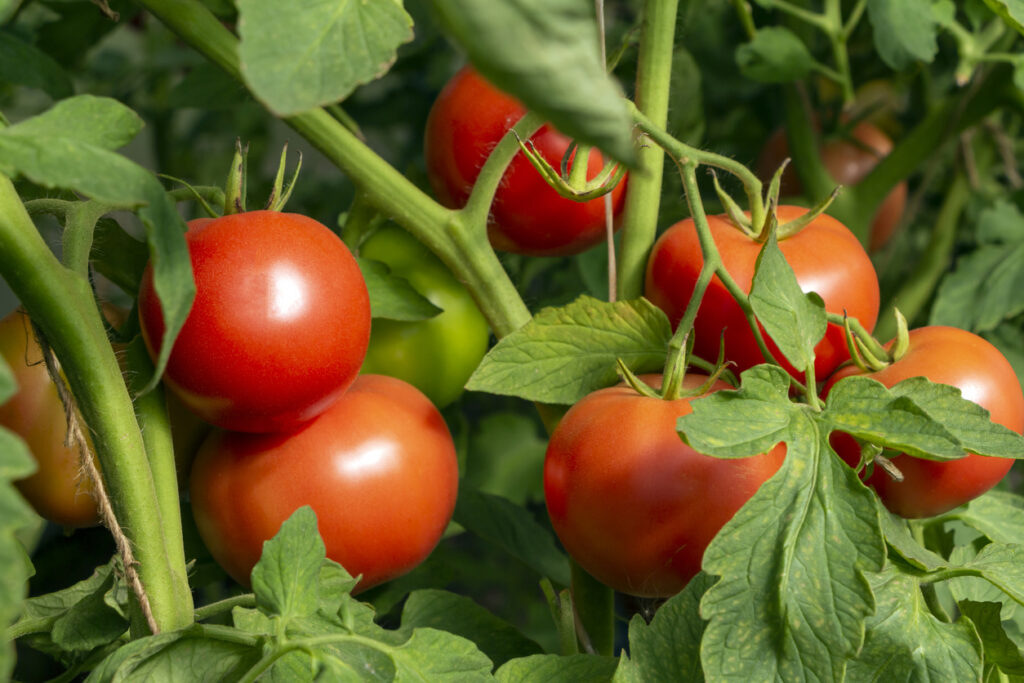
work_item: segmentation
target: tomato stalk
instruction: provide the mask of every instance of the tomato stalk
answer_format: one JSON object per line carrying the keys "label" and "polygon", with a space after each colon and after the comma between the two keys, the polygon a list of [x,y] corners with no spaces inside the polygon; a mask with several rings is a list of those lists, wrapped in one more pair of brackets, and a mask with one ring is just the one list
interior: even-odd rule
{"label": "tomato stalk", "polygon": [[[61,364],[84,421],[90,430],[115,515],[126,534],[138,562],[137,570],[151,608],[153,621],[160,630],[172,630],[192,622],[191,595],[187,585],[179,585],[185,575],[184,564],[173,566],[182,552],[173,548],[173,534],[169,536],[132,402],[107,336],[88,278],[61,265],[37,231],[9,179],[0,176],[0,271],[51,345]],[[149,629],[138,613],[133,615],[133,632],[140,633]],[[168,485],[177,485],[173,475]]]}
{"label": "tomato stalk", "polygon": [[[662,149],[642,146],[638,151],[638,169],[631,175],[624,202],[624,215],[622,225],[622,244],[618,260],[617,289],[619,299],[636,298],[642,294],[647,257],[656,233],[662,185],[664,159]],[[645,3],[638,58],[635,98],[635,110],[643,114],[653,125],[663,129],[667,121],[670,85],[678,0],[649,0]]]}
{"label": "tomato stalk", "polygon": [[[486,235],[470,229],[459,215],[437,203],[367,146],[355,133],[321,107],[299,114],[282,117],[283,121],[302,135],[340,169],[366,194],[367,200],[381,212],[392,217],[436,254],[468,288],[493,330],[500,337],[520,327],[530,319],[529,312],[487,240]],[[243,84],[237,39],[199,0],[139,0],[141,4],[182,39]]]}

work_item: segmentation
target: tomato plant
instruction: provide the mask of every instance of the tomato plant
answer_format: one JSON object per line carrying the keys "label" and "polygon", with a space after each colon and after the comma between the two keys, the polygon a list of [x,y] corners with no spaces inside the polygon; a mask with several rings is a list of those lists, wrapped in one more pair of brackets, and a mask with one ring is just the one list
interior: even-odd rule
{"label": "tomato plant", "polygon": [[[779,245],[803,290],[816,292],[821,296],[828,311],[847,314],[858,319],[869,329],[873,328],[880,308],[878,282],[870,259],[855,237],[839,221],[822,214],[797,233],[779,241]],[[646,272],[645,295],[665,311],[674,325],[681,319],[692,294],[703,264],[697,232],[691,218],[674,225],[661,235],[652,249]],[[744,370],[764,360],[742,311],[717,275],[713,280],[700,306],[694,327],[694,352],[700,357],[712,360],[718,357],[720,341],[724,335],[725,358]],[[708,223],[726,270],[744,291],[749,292],[761,244],[742,232],[725,216],[711,216]],[[815,348],[815,370],[817,377],[824,378],[849,357],[842,326],[830,324],[824,337]],[[780,205],[777,212],[780,223],[805,214],[806,208]],[[791,372],[796,372],[778,353],[769,338],[768,346]]]}
{"label": "tomato plant", "polygon": [[[837,183],[846,186],[856,185],[893,149],[892,140],[878,127],[867,121],[859,121],[844,135],[827,138],[821,145],[820,156],[825,168]],[[873,251],[882,247],[890,240],[902,219],[907,199],[907,183],[899,182],[885,197],[872,220],[869,249]],[[759,176],[769,180],[784,160],[790,155],[785,129],[777,129],[767,141],[758,160]],[[783,174],[780,189],[782,196],[796,196],[801,194],[802,188],[795,168],[789,167]]]}
{"label": "tomato plant", "polygon": [[[430,180],[438,199],[447,206],[457,208],[464,205],[489,151],[527,111],[520,103],[492,86],[474,69],[466,67],[455,75],[436,99],[428,119],[425,137],[425,157]],[[523,154],[518,153],[507,169],[492,205],[487,230],[495,249],[534,256],[555,256],[576,254],[602,241],[605,236],[605,211],[602,197],[579,203],[562,197],[543,180]],[[556,169],[572,141],[549,126],[544,126],[530,138],[540,154]],[[596,176],[604,164],[600,152],[592,151],[588,158],[588,178]],[[625,183],[620,183],[612,192],[613,212],[620,211]]]}
{"label": "tomato plant", "polygon": [[19,392],[14,397],[0,406],[0,425],[9,428],[24,439],[36,461],[37,472],[15,484],[40,516],[66,527],[85,527],[98,524],[99,518],[94,486],[83,470],[77,449],[65,443],[67,429],[64,408],[44,363],[41,349],[35,340],[29,319],[22,311],[15,311],[0,321],[0,355],[13,369]]}
{"label": "tomato plant", "polygon": [[[676,419],[691,412],[690,398],[667,400],[642,395],[629,386],[616,386],[592,393],[574,405],[562,419],[549,441],[544,470],[545,498],[553,526],[570,555],[593,576],[617,590],[637,596],[668,597],[680,591],[700,569],[704,550],[720,529],[780,466],[786,450],[783,445],[766,454],[737,460],[726,460],[703,455],[682,442],[675,430]],[[684,387],[693,391],[709,378],[693,373],[685,378]],[[660,386],[661,376],[643,376],[641,380]],[[720,380],[711,387],[711,393],[730,387]]]}
{"label": "tomato plant", "polygon": [[[255,210],[193,225],[186,236],[196,281],[197,297],[169,359],[165,379],[186,405],[206,421],[228,429],[257,432],[290,430],[316,416],[335,400],[353,380],[365,355],[370,327],[369,299],[358,265],[341,240],[323,225],[302,215]],[[155,358],[164,330],[163,317],[151,274],[145,275],[140,291],[139,309],[144,339]]]}
{"label": "tomato plant", "polygon": [[437,315],[423,321],[402,321],[377,318],[372,324],[369,348],[361,372],[393,376],[410,383],[422,391],[439,407],[447,406],[460,395],[466,382],[479,363],[488,346],[489,332],[487,324],[469,293],[431,252],[402,229],[395,226],[383,226],[359,246],[360,256],[386,263],[393,274],[405,278],[422,295],[443,311]]}
{"label": "tomato plant", "polygon": [[[909,330],[909,346],[903,355],[882,370],[866,373],[853,366],[842,367],[826,384],[826,393],[844,377],[863,374],[889,386],[912,377],[925,377],[934,382],[951,385],[960,389],[964,397],[989,411],[993,421],[1019,433],[1024,432],[1024,394],[1009,362],[993,345],[978,335],[954,327],[930,326]],[[897,454],[890,460],[903,477],[899,481],[878,465],[864,481],[876,490],[888,509],[904,517],[915,518],[939,515],[978,497],[1001,481],[1014,463],[1012,459],[969,454],[960,460],[936,461]],[[836,432],[833,436],[833,446],[847,463],[856,467],[860,461],[860,446],[848,435]]]}
{"label": "tomato plant", "polygon": [[221,566],[239,582],[246,585],[264,544],[297,508],[310,504],[317,514],[328,557],[340,563],[354,576],[361,576],[361,590],[408,572],[427,556],[440,539],[454,508],[458,474],[453,441],[439,412],[417,389],[395,378],[363,374],[326,412],[297,432],[289,435],[218,432],[202,444],[193,467],[190,486],[193,511],[203,539]]}

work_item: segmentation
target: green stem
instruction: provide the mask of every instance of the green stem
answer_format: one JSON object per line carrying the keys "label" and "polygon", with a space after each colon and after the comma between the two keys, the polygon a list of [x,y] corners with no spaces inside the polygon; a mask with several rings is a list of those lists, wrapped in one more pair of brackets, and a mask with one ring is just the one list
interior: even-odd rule
{"label": "green stem", "polygon": [[771,0],[770,5],[771,7],[787,14],[823,31],[828,31],[827,20],[823,16],[787,1],[788,0]]}
{"label": "green stem", "polygon": [[851,331],[858,340],[861,341],[876,359],[883,359],[888,357],[888,354],[882,345],[878,341],[876,337],[862,325],[858,319],[853,317],[845,317],[840,314],[826,312],[827,320],[830,324],[834,324],[843,328],[848,322]]}
{"label": "green stem", "polygon": [[530,139],[544,123],[541,117],[534,113],[526,113],[510,131],[506,133],[490,153],[477,176],[466,204],[461,212],[464,219],[470,226],[477,226],[485,230],[488,215],[495,195],[508,166],[516,155],[521,151],[516,135],[524,141]]}
{"label": "green stem", "polygon": [[852,104],[854,96],[846,41],[848,36],[844,29],[841,12],[841,4],[839,0],[827,0],[825,7],[825,17],[830,28],[827,33],[831,46],[835,67],[835,71],[832,77],[842,88],[844,105]]}
{"label": "green stem", "polygon": [[89,261],[96,224],[103,215],[109,212],[111,207],[96,201],[74,202],[66,212],[62,246],[62,259],[65,266],[82,277],[89,278]]}
{"label": "green stem", "polygon": [[55,615],[54,616],[41,617],[21,619],[10,626],[5,633],[5,638],[9,641],[13,641],[18,638],[28,635],[46,633],[51,630],[56,619]]}
{"label": "green stem", "polygon": [[252,592],[228,598],[196,608],[194,615],[195,621],[199,622],[219,615],[231,611],[236,607],[254,608],[256,604],[255,596]]}
{"label": "green stem", "polygon": [[613,655],[614,641],[614,591],[597,580],[584,570],[574,561],[570,559],[571,569],[573,603],[580,623],[595,654],[609,656]]}
{"label": "green stem", "polygon": [[[621,251],[618,259],[617,296],[621,299],[632,299],[642,295],[647,258],[657,230],[664,165],[664,152],[660,147],[642,145],[638,151],[637,170],[631,174],[626,190]],[[667,121],[678,0],[646,0],[640,40],[635,98],[637,112],[642,112],[656,127],[665,128]]]}
{"label": "green stem", "polygon": [[876,325],[876,337],[886,341],[896,334],[896,319],[886,313],[893,308],[898,308],[908,320],[913,321],[925,308],[943,275],[947,272],[962,214],[971,196],[971,190],[965,171],[958,170],[952,182],[948,187],[938,215],[933,225],[932,232],[927,248],[917,260],[917,265],[911,274],[882,309],[884,314]]}
{"label": "green stem", "polygon": [[[171,567],[174,552],[164,534],[157,494],[133,405],[105,331],[88,279],[62,266],[38,233],[9,179],[0,176],[0,272],[46,338],[60,362],[83,419],[90,432],[113,509],[138,562],[138,574],[146,594],[156,626],[161,630],[172,630],[191,622],[191,611],[179,603],[178,574]],[[137,633],[147,626],[136,621],[132,628]]]}
{"label": "green stem", "polygon": [[[384,214],[390,216],[434,252],[468,288],[495,333],[500,337],[520,327],[530,319],[530,314],[487,240],[486,231],[469,226],[453,211],[441,206],[379,156],[354,134],[323,109],[315,109],[283,118],[284,122],[302,135],[350,178],[366,195],[368,201]],[[198,0],[140,0],[138,1],[179,36],[236,79],[243,82],[237,49],[239,40]]]}

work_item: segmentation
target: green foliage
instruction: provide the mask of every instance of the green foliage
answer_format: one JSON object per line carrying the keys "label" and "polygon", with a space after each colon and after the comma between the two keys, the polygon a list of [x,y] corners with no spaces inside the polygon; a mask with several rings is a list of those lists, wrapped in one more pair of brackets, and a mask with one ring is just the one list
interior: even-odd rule
{"label": "green foliage", "polygon": [[889,2],[885,0],[868,0],[867,5],[868,16],[873,28],[874,41],[880,58],[893,69],[903,69],[918,61],[931,62],[937,52],[936,29],[929,0],[906,0],[899,2]]}
{"label": "green foliage", "polygon": [[748,43],[739,46],[736,51],[736,60],[742,73],[750,79],[767,83],[782,83],[799,80],[807,76],[813,67],[813,58],[802,41],[791,31],[784,27],[770,27],[758,31],[754,38]]}
{"label": "green foliage", "polygon": [[356,258],[364,278],[370,296],[371,312],[373,317],[407,321],[428,319],[438,314],[441,310],[416,291],[414,287],[404,278],[392,275],[386,265],[368,259]]}

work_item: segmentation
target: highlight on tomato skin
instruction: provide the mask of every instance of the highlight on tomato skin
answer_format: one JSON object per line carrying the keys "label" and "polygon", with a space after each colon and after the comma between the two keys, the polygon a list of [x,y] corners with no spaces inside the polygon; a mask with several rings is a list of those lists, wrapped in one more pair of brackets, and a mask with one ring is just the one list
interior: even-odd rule
{"label": "highlight on tomato skin", "polygon": [[[226,429],[254,432],[292,431],[325,410],[353,381],[365,356],[370,334],[369,296],[359,268],[345,244],[329,228],[304,215],[268,211],[254,211],[192,222],[186,235],[196,284],[196,298],[169,358],[164,377],[168,386],[203,420]],[[152,357],[157,357],[164,330],[163,316],[153,284],[151,267],[147,267],[140,287],[139,312],[143,336]]]}
{"label": "highlight on tomato skin", "polygon": [[[526,112],[521,103],[492,86],[469,65],[454,75],[437,98],[428,117],[425,136],[425,158],[430,182],[439,201],[450,208],[460,208],[465,205],[482,166],[493,148]],[[580,253],[605,239],[605,204],[603,196],[581,203],[562,197],[548,184],[520,150],[507,168],[494,199],[489,217],[488,232],[492,245],[499,250],[532,256],[566,256]],[[546,124],[531,139],[539,153],[557,170],[565,153],[573,141]],[[604,167],[604,159],[598,150],[591,150],[587,163],[587,178],[593,179]],[[621,213],[627,177],[611,191],[613,216]]]}
{"label": "highlight on tomato skin", "polygon": [[37,464],[37,471],[27,478],[15,482],[15,486],[41,517],[67,528],[95,527],[100,521],[93,482],[83,473],[78,448],[65,446],[67,424],[63,405],[43,361],[42,351],[35,339],[28,316],[22,310],[16,310],[0,321],[0,355],[11,369],[18,387],[17,393],[0,405],[0,425],[12,431],[25,441]]}
{"label": "highlight on tomato skin", "polygon": [[[569,409],[550,438],[544,469],[545,500],[554,529],[569,554],[591,575],[616,590],[641,597],[667,597],[679,592],[700,569],[704,551],[717,533],[782,465],[787,447],[781,443],[768,453],[747,458],[722,459],[700,454],[683,442],[675,429],[678,418],[692,412],[689,398],[666,400],[644,396],[624,384],[591,393]],[[683,386],[692,391],[709,379],[700,374],[687,374]],[[660,386],[661,376],[650,375],[640,378],[653,386]],[[716,382],[710,392],[733,388],[723,382]]]}
{"label": "highlight on tomato skin", "polygon": [[[864,248],[849,229],[833,217],[822,214],[797,233],[779,241],[779,247],[804,291],[814,291],[822,297],[827,311],[856,318],[868,330],[875,328],[880,306],[879,283],[874,267]],[[667,314],[674,327],[682,318],[703,266],[703,258],[693,219],[685,219],[667,229],[654,244],[647,265],[644,295]],[[706,360],[716,360],[724,334],[725,360],[734,362],[738,373],[765,361],[743,311],[719,278],[715,275],[707,290],[694,323],[694,354]],[[727,215],[708,216],[708,224],[726,270],[743,291],[749,293],[761,244],[734,226]],[[826,378],[849,357],[844,331],[841,325],[829,324],[825,336],[815,347],[815,374],[817,378]],[[783,223],[803,215],[808,211],[802,207],[784,205],[777,207],[778,220]],[[774,356],[792,376],[802,378],[803,374],[789,364],[771,339],[766,338],[767,346]]]}
{"label": "highlight on tomato skin", "polygon": [[[951,385],[961,389],[963,397],[976,403],[990,412],[992,421],[1018,433],[1024,433],[1024,392],[1010,363],[1000,351],[982,337],[961,329],[943,326],[930,326],[909,330],[909,347],[905,355],[882,370],[868,373],[852,365],[841,368],[828,380],[823,391],[825,397],[837,382],[848,376],[861,375],[873,378],[889,387],[907,378],[923,376],[933,382]],[[903,476],[903,481],[897,481],[879,466],[863,480],[876,491],[888,510],[905,518],[925,518],[945,513],[983,494],[1000,482],[1013,465],[1014,459],[969,454],[961,459],[939,462],[898,454],[890,460]],[[855,439],[841,431],[831,434],[832,448],[853,468],[860,462],[860,448]]]}
{"label": "highlight on tomato skin", "polygon": [[191,506],[201,537],[219,564],[240,584],[249,586],[251,570],[259,559],[264,542],[276,534],[280,526],[297,508],[310,504],[316,514],[328,557],[342,565],[352,576],[362,575],[357,592],[405,574],[424,560],[436,546],[454,511],[458,482],[458,466],[453,440],[439,411],[418,389],[400,380],[380,375],[360,375],[336,403],[308,424],[291,434],[251,434],[217,431],[201,445],[190,475]]}

